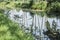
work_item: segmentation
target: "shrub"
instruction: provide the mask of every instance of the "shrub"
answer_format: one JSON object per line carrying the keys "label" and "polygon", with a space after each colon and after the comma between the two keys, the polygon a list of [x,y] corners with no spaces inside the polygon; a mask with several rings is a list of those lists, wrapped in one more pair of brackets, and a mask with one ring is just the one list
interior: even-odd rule
{"label": "shrub", "polygon": [[33,40],[33,38],[31,34],[27,34],[19,27],[17,23],[12,22],[11,20],[7,18],[7,16],[2,13],[0,13],[0,40]]}
{"label": "shrub", "polygon": [[47,6],[47,2],[43,1],[39,2],[41,3],[35,3],[32,5],[32,9],[36,9],[45,10]]}
{"label": "shrub", "polygon": [[54,2],[50,4],[52,5],[48,7],[47,10],[47,15],[50,16],[57,17],[55,16],[60,16],[60,3],[58,2]]}

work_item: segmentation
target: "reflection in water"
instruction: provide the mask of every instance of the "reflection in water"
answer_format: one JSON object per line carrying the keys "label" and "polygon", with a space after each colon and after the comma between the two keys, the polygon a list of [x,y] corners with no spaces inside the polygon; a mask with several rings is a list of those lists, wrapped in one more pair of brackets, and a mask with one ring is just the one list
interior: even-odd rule
{"label": "reflection in water", "polygon": [[[34,17],[33,17],[30,15],[30,12],[25,12],[21,10],[19,12],[15,9],[9,11],[9,17],[12,21],[19,23],[20,26],[21,26],[21,28],[24,28],[25,29],[25,32],[31,32],[31,25],[33,29],[33,34],[36,37],[36,39],[40,39],[40,37],[47,37],[46,35],[43,34],[43,29],[45,31],[47,30],[45,25],[45,23],[47,19],[49,21],[50,25],[52,27],[52,22],[54,20],[55,22],[57,22],[57,29],[59,29],[59,27],[60,25],[59,24],[60,24],[60,19],[58,19],[58,22],[56,18],[47,18],[44,16],[44,17],[41,17],[40,15],[35,14]],[[41,38],[41,40],[47,40],[47,38]],[[32,22],[34,22],[32,23]],[[32,24],[34,24],[32,25]],[[49,40],[49,39],[48,40]]]}

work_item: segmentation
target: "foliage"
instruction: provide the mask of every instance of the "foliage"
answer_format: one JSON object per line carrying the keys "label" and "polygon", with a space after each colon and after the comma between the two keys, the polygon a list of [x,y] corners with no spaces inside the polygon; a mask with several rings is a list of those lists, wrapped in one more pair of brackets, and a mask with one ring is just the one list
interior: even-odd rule
{"label": "foliage", "polygon": [[10,8],[10,9],[15,7],[15,6],[14,2],[1,2],[0,5],[0,9],[3,9]]}
{"label": "foliage", "polygon": [[48,31],[49,29],[51,32],[51,29],[49,21],[48,20],[45,24]]}
{"label": "foliage", "polygon": [[22,3],[21,7],[24,8],[31,8],[31,7],[33,4],[33,0],[29,0],[31,1],[28,3]]}
{"label": "foliage", "polygon": [[[48,17],[56,17],[60,16],[60,4],[59,0],[48,0],[47,8],[46,13]],[[43,33],[48,36],[50,39],[51,40],[60,40],[60,34],[56,29],[57,25],[55,21],[53,20],[52,24],[52,28],[50,27],[48,26],[50,26],[48,22],[47,21],[47,26],[46,26],[48,30]]]}
{"label": "foliage", "polygon": [[15,3],[15,8],[20,8],[22,4],[20,3]]}
{"label": "foliage", "polygon": [[46,25],[47,24],[46,26],[48,30],[43,32],[43,33],[49,37],[50,39],[51,40],[60,40],[60,34],[56,29],[56,23],[53,19],[52,26],[52,28],[49,27],[50,25],[48,21],[47,21]]}
{"label": "foliage", "polygon": [[35,3],[32,5],[32,9],[36,9],[45,10],[47,5],[47,2],[46,1],[42,1],[39,3]]}
{"label": "foliage", "polygon": [[51,27],[49,21],[48,21],[45,23],[47,30],[54,31],[54,32],[58,30],[56,30],[57,25],[55,21],[53,19],[52,25]]}
{"label": "foliage", "polygon": [[55,21],[53,20],[52,24],[52,28],[55,32],[56,30],[57,25]]}
{"label": "foliage", "polygon": [[55,17],[60,16],[60,2],[59,2],[55,1],[57,2],[52,2],[50,6],[48,6],[46,12],[48,13],[46,13],[48,17]]}
{"label": "foliage", "polygon": [[21,3],[17,1],[13,1],[7,2],[9,1],[3,2],[1,2],[0,5],[0,9],[4,9],[8,8],[12,9],[15,8],[29,8],[36,9],[45,10],[46,9],[47,3],[46,1],[42,1],[38,3],[34,3],[34,1],[32,0],[30,2],[26,3]]}
{"label": "foliage", "polygon": [[30,8],[29,5],[30,4],[24,3],[21,5],[21,8]]}
{"label": "foliage", "polygon": [[0,13],[0,40],[33,40],[33,36],[31,34],[27,34],[19,27],[17,23],[12,22],[11,20],[7,18],[7,16],[2,13]]}

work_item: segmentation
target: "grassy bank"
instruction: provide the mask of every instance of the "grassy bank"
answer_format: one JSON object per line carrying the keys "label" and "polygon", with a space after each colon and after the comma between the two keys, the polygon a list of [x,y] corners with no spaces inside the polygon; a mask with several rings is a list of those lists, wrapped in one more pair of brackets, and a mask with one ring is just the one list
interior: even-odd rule
{"label": "grassy bank", "polygon": [[36,9],[41,10],[45,10],[47,5],[47,2],[46,1],[42,1],[38,3],[33,3],[33,4],[30,8],[29,5],[30,7],[29,3],[30,2],[26,3],[15,1],[11,1],[9,2],[1,2],[0,5],[0,9],[4,9],[9,8],[11,9],[16,8],[28,8],[36,10]]}

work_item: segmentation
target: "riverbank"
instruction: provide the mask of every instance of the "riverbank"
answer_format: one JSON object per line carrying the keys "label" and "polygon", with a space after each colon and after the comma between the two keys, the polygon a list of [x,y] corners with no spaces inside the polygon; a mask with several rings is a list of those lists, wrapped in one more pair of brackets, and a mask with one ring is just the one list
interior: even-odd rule
{"label": "riverbank", "polygon": [[42,1],[36,4],[37,3],[33,3],[33,4],[30,8],[29,5],[30,7],[29,2],[22,2],[18,1],[20,2],[16,1],[9,1],[7,2],[1,2],[0,5],[0,9],[11,9],[22,8],[22,9],[27,8],[24,10],[28,9],[32,9],[32,11],[36,11],[34,10],[39,11],[41,11],[46,9],[47,3],[46,1]]}

